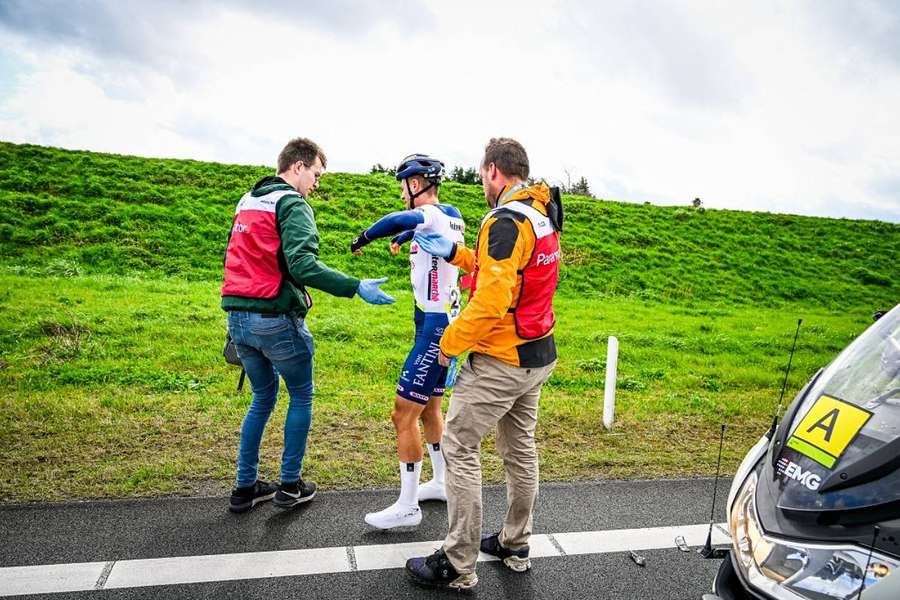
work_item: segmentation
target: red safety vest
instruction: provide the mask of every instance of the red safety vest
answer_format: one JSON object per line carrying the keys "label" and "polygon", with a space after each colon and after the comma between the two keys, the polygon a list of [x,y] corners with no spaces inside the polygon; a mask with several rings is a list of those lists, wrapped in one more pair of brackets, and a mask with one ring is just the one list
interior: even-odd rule
{"label": "red safety vest", "polygon": [[296,194],[294,190],[277,190],[265,195],[256,197],[249,192],[242,197],[237,206],[226,254],[224,283],[222,287],[222,295],[231,295],[254,298],[273,298],[279,294],[283,278],[278,259],[281,246],[281,241],[276,220],[276,207],[279,200],[285,195]]}
{"label": "red safety vest", "polygon": [[[509,309],[514,315],[517,336],[525,340],[539,339],[549,333],[555,324],[555,317],[552,302],[559,278],[559,266],[561,257],[560,244],[560,233],[553,225],[550,218],[524,202],[515,200],[507,203],[489,212],[485,217],[482,225],[499,210],[510,210],[526,217],[535,232],[535,244],[530,258],[524,269],[518,271],[522,279],[519,298],[514,308]],[[469,299],[476,292],[479,266],[476,259]]]}

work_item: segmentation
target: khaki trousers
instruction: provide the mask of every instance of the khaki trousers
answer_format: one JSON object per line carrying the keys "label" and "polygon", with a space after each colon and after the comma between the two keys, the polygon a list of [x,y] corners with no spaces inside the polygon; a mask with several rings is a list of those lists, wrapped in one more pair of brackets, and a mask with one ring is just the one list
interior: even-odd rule
{"label": "khaki trousers", "polygon": [[531,368],[516,367],[482,354],[471,354],[460,370],[450,402],[442,444],[446,465],[446,488],[448,499],[449,532],[442,546],[454,568],[461,574],[474,573],[479,551],[482,526],[482,482],[480,447],[483,437],[496,426],[496,448],[504,463],[507,485],[508,508],[499,541],[506,548],[519,549],[527,545],[532,531],[532,515],[539,482],[538,461],[534,438],[541,388],[552,372],[556,362],[543,367]]}

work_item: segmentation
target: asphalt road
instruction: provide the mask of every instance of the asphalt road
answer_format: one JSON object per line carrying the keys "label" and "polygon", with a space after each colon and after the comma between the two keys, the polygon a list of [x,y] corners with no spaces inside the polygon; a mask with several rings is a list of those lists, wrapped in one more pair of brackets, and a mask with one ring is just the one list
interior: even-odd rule
{"label": "asphalt road", "polygon": [[[446,512],[442,503],[424,503],[424,521],[415,531],[380,532],[369,529],[361,519],[366,512],[384,507],[396,498],[396,490],[321,492],[311,504],[286,512],[265,504],[242,516],[226,512],[227,498],[191,498],[0,506],[0,567],[115,561],[123,560],[403,543],[443,539],[446,532]],[[671,549],[641,550],[648,563],[642,568],[630,560],[627,551],[535,558],[531,572],[516,575],[497,563],[478,563],[479,584],[473,596],[486,598],[619,599],[697,599],[709,589],[719,561],[705,561],[696,554]],[[543,485],[536,512],[535,534],[677,526],[708,522],[712,492],[712,479],[649,481],[616,481]],[[379,570],[252,579],[27,596],[31,598],[274,598],[441,598],[451,593],[421,590],[409,584],[400,568]],[[505,487],[485,488],[485,530],[495,530],[500,526],[505,508]],[[716,520],[723,520],[729,479],[719,481]]]}

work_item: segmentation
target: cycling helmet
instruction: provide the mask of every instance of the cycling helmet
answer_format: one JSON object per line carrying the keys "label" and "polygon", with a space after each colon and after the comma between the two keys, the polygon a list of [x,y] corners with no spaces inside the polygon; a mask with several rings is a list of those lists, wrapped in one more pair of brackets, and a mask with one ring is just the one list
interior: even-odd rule
{"label": "cycling helmet", "polygon": [[[396,179],[405,182],[409,198],[408,203],[408,208],[412,209],[416,198],[432,188],[440,185],[444,170],[444,164],[439,160],[424,154],[417,154],[406,156],[397,167]],[[422,176],[429,184],[416,193],[413,193],[408,181],[411,176]]]}
{"label": "cycling helmet", "polygon": [[444,164],[439,160],[424,154],[416,154],[406,156],[397,167],[396,180],[403,180],[416,175],[420,176],[430,181],[435,181],[439,183],[444,173]]}

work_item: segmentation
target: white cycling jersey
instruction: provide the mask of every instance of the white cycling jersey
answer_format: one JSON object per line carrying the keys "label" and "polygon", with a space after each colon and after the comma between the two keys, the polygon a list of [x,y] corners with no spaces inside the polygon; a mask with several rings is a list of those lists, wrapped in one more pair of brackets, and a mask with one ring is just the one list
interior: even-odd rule
{"label": "white cycling jersey", "polygon": [[[414,239],[410,246],[411,279],[416,305],[422,312],[439,313],[446,313],[451,321],[460,312],[460,293],[457,282],[459,269],[440,257],[432,255],[420,249]],[[415,208],[424,216],[424,222],[416,226],[416,231],[438,233],[456,243],[464,242],[465,224],[459,211],[453,206],[441,204],[426,204]]]}

